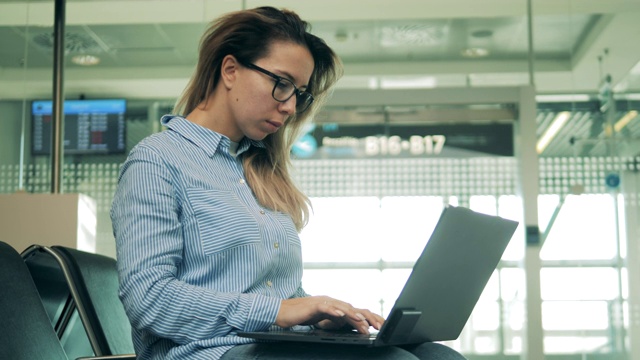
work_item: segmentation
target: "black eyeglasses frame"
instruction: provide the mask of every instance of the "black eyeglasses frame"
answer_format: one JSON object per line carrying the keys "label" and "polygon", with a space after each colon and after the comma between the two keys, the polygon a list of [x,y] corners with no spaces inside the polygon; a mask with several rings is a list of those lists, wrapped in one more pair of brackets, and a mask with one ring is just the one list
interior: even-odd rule
{"label": "black eyeglasses frame", "polygon": [[[315,100],[312,94],[306,91],[298,89],[298,88],[291,80],[275,74],[261,67],[249,62],[239,61],[243,66],[262,73],[272,78],[275,82],[272,92],[273,99],[279,102],[283,103],[289,100],[292,96],[296,95],[296,114],[302,113],[308,109]],[[275,95],[276,89],[281,82],[290,83],[294,90],[286,99],[278,99]],[[303,108],[299,108],[299,106],[304,106]]]}

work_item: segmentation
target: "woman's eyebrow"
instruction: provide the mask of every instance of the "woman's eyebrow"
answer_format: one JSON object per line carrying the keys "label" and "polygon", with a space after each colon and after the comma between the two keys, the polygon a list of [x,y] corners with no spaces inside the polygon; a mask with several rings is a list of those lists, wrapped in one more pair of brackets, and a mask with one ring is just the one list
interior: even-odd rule
{"label": "woman's eyebrow", "polygon": [[291,81],[300,89],[305,88],[305,90],[308,86],[308,84],[298,85],[296,83],[294,76],[293,76],[287,71],[277,70],[281,75],[276,74],[276,75],[281,76]]}

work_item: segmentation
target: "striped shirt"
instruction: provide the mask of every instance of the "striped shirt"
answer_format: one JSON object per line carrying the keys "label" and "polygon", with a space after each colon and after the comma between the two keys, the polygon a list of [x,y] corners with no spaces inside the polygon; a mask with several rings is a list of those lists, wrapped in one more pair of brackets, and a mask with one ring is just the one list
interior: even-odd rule
{"label": "striped shirt", "polygon": [[134,147],[122,167],[111,211],[120,279],[120,297],[132,325],[134,346],[139,359],[217,359],[233,346],[254,341],[235,335],[237,331],[267,330],[275,321],[282,299],[308,296],[301,288],[302,266],[300,242],[295,226],[288,215],[265,208],[258,203],[246,181],[241,163],[242,155],[250,146],[263,146],[262,142],[243,139],[237,150],[237,159],[229,154],[230,139],[178,116],[164,115],[161,120],[168,130],[147,137]]}

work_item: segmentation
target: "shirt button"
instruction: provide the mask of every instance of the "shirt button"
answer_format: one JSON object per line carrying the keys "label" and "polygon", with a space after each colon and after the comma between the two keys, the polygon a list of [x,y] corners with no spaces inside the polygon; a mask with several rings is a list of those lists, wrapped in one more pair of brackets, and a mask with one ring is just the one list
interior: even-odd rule
{"label": "shirt button", "polygon": [[279,243],[277,242],[275,243],[274,244],[274,248],[278,249],[279,247]]}
{"label": "shirt button", "polygon": [[266,284],[268,287],[272,287],[272,282],[271,281],[267,281]]}
{"label": "shirt button", "polygon": [[245,184],[245,180],[241,178],[239,181],[240,184]]}
{"label": "shirt button", "polygon": [[258,211],[260,212],[260,214],[264,215],[265,213],[265,211],[263,210]]}

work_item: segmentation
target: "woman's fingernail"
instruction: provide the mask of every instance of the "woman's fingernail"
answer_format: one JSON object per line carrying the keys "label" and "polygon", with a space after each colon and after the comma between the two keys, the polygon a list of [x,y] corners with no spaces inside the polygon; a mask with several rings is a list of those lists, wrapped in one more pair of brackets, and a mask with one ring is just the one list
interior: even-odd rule
{"label": "woman's fingernail", "polygon": [[345,313],[340,310],[335,310],[337,314],[342,317],[345,316]]}
{"label": "woman's fingernail", "polygon": [[356,313],[356,315],[360,320],[365,321],[366,321],[366,317],[360,313]]}

